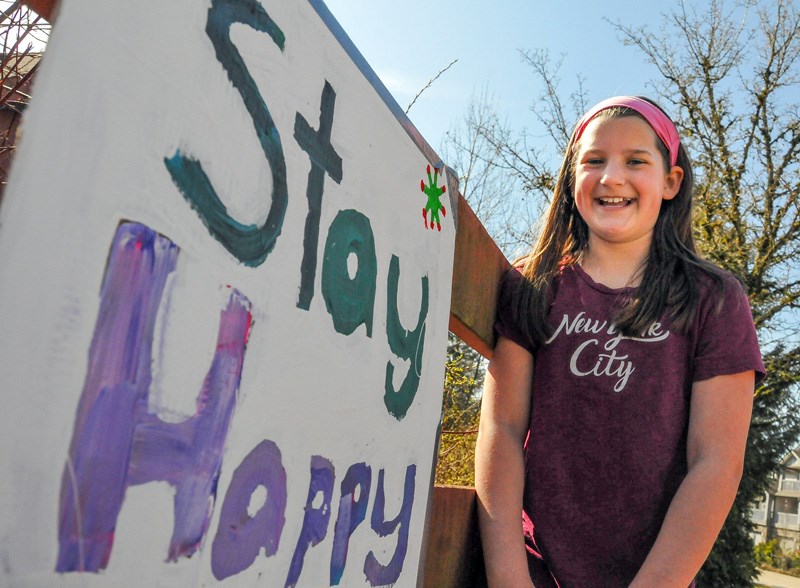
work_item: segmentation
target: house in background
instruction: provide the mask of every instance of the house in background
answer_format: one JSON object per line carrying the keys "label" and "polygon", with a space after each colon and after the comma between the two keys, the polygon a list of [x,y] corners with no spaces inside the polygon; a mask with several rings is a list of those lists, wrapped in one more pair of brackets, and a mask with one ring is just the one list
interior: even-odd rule
{"label": "house in background", "polygon": [[785,552],[792,552],[800,550],[800,446],[796,446],[782,461],[781,467],[777,476],[771,483],[769,490],[761,501],[755,504],[751,512],[751,520],[753,524],[752,536],[756,544],[761,543],[775,539],[779,539],[781,549]]}

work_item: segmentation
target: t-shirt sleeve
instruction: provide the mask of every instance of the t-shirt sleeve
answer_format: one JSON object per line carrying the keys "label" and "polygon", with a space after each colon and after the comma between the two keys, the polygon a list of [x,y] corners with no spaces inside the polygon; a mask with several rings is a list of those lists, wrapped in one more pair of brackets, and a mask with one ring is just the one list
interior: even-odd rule
{"label": "t-shirt sleeve", "polygon": [[[757,383],[765,376],[765,370],[750,306],[743,287],[733,276],[725,276],[725,288],[711,287],[699,308],[699,328],[695,358],[694,381],[700,381],[721,375],[727,375],[754,370]],[[721,305],[719,299],[720,291],[723,297]]]}
{"label": "t-shirt sleeve", "polygon": [[523,333],[522,326],[516,316],[513,303],[514,294],[524,278],[517,267],[512,267],[502,278],[496,313],[495,332],[498,336],[503,336],[518,344],[533,354],[535,350],[535,344]]}

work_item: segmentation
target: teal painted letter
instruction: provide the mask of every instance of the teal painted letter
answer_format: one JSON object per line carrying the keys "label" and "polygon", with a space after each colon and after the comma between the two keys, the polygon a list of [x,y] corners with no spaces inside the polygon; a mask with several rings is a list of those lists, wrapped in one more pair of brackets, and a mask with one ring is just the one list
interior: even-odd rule
{"label": "teal painted letter", "polygon": [[384,401],[388,412],[398,420],[404,418],[416,394],[421,376],[425,331],[425,324],[428,311],[429,286],[427,275],[421,278],[422,295],[421,306],[417,325],[413,331],[406,331],[400,321],[397,307],[399,274],[399,257],[392,255],[388,276],[387,322],[386,326],[389,345],[394,354],[404,360],[410,360],[409,370],[399,389],[395,391],[393,381],[394,367],[391,362],[387,362]]}
{"label": "teal painted letter", "polygon": [[165,165],[178,189],[198,215],[213,237],[235,257],[247,266],[256,267],[262,264],[273,248],[281,229],[288,202],[285,161],[280,138],[270,113],[239,52],[230,38],[230,27],[236,23],[242,23],[267,34],[282,51],[285,41],[284,34],[256,0],[212,0],[207,22],[206,31],[212,42],[218,59],[225,69],[232,84],[238,90],[251,117],[258,138],[271,171],[273,185],[269,212],[263,225],[244,225],[231,217],[199,162],[177,150],[173,156],[164,159]]}
{"label": "teal painted letter", "polygon": [[[325,247],[322,271],[322,294],[336,331],[346,335],[352,334],[362,322],[366,327],[368,337],[372,336],[373,313],[376,285],[377,267],[373,233],[368,218],[357,211],[350,209],[340,211],[330,226]],[[352,280],[348,272],[348,258],[353,253],[357,259],[357,270]]]}

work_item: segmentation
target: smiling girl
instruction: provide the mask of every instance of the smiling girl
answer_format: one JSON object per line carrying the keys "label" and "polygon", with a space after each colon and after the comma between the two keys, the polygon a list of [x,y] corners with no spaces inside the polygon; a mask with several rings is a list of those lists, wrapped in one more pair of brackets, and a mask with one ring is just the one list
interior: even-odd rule
{"label": "smiling girl", "polygon": [[497,344],[487,373],[476,454],[476,483],[482,539],[489,585],[503,587],[688,587],[707,556],[731,506],[740,481],[755,381],[764,371],[747,298],[738,280],[698,256],[692,234],[692,176],[690,162],[673,123],[659,107],[647,99],[625,96],[604,100],[586,113],[573,131],[543,228],[532,251],[505,276],[498,308]]}

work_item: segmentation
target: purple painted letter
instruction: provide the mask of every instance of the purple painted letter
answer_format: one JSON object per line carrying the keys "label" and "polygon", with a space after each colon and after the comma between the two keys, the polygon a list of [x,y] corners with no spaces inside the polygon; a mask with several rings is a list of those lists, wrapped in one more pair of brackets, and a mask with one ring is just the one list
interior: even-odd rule
{"label": "purple painted letter", "polygon": [[[251,566],[263,547],[267,557],[275,555],[278,549],[281,535],[285,521],[285,511],[287,499],[286,473],[282,463],[280,450],[272,441],[264,440],[249,453],[234,472],[222,506],[217,532],[212,546],[211,569],[218,581],[236,574]],[[259,510],[251,516],[248,510],[253,494],[260,486],[266,489],[266,500]]]}
{"label": "purple painted letter", "polygon": [[346,563],[350,537],[358,525],[365,519],[370,491],[371,481],[371,468],[364,462],[354,464],[349,468],[341,484],[341,497],[339,503],[338,515],[334,530],[334,537],[330,570],[330,585],[334,586],[340,583]]}
{"label": "purple painted letter", "polygon": [[100,308],[89,353],[87,374],[74,425],[73,434],[61,487],[57,572],[104,570],[110,557],[116,523],[128,487],[153,481],[166,481],[174,487],[174,528],[167,556],[170,561],[195,553],[207,529],[221,465],[223,448],[236,398],[251,321],[248,299],[233,289],[226,308],[221,313],[216,352],[197,399],[197,414],[180,423],[168,424],[148,411],[154,326],[168,275],[176,268],[178,246],[140,223],[122,223],[115,234],[100,296]]}
{"label": "purple painted letter", "polygon": [[390,521],[385,521],[384,469],[379,470],[378,486],[371,518],[372,527],[382,538],[391,534],[399,527],[398,534],[398,545],[390,562],[384,566],[377,559],[372,551],[368,554],[365,562],[364,571],[367,578],[372,586],[382,586],[394,584],[402,571],[405,557],[407,552],[409,533],[409,524],[414,500],[416,467],[413,463],[407,467],[404,486],[403,501],[400,511],[396,518]]}
{"label": "purple painted letter", "polygon": [[[330,507],[332,497],[335,475],[334,468],[331,462],[322,456],[311,456],[311,476],[303,523],[297,545],[291,561],[288,575],[285,586],[292,587],[296,585],[301,573],[305,555],[309,547],[317,545],[325,538],[331,514]],[[315,507],[316,498],[321,493],[322,503]]]}

